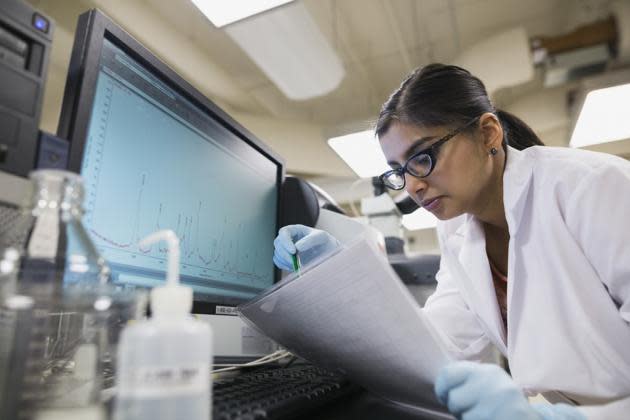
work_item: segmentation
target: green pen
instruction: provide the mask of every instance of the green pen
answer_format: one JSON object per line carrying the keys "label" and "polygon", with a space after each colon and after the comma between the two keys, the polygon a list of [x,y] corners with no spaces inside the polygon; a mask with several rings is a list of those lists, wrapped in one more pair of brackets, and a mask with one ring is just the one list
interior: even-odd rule
{"label": "green pen", "polygon": [[298,276],[302,273],[300,271],[301,263],[299,257],[296,252],[296,254],[291,254],[294,272],[297,272]]}

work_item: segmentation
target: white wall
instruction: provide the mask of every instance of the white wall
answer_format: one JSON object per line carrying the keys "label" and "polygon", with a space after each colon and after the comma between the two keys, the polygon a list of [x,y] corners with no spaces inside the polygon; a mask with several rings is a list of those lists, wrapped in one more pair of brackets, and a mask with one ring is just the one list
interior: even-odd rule
{"label": "white wall", "polygon": [[232,116],[238,121],[284,157],[287,164],[287,172],[314,176],[341,177],[353,176],[353,172],[349,168],[334,152],[328,145],[322,133],[322,128],[314,124],[296,121],[283,120],[249,114],[233,112]]}
{"label": "white wall", "polygon": [[567,95],[569,91],[573,86],[569,85],[560,87],[540,90],[530,94],[525,95],[517,99],[513,102],[503,107],[507,111],[517,116],[527,123],[538,135],[545,144],[551,146],[567,146],[571,131],[569,114],[567,104]]}
{"label": "white wall", "polygon": [[409,231],[405,231],[405,237],[407,245],[407,252],[409,255],[430,254],[440,254],[439,243],[437,237],[437,233],[435,229],[421,229],[423,230]]}

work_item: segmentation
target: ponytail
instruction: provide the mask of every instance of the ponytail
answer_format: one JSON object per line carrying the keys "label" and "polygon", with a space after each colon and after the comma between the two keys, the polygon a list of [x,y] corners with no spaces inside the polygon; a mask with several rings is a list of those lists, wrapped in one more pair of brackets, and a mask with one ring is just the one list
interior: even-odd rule
{"label": "ponytail", "polygon": [[544,144],[532,129],[524,122],[519,118],[508,112],[497,109],[496,114],[499,119],[504,131],[504,140],[503,144],[504,148],[508,145],[516,149],[521,150],[533,146],[544,146]]}

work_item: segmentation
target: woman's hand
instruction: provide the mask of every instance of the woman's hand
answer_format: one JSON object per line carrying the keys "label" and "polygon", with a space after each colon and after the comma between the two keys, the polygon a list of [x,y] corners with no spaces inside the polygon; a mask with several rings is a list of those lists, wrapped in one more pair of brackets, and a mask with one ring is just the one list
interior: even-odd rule
{"label": "woman's hand", "polygon": [[273,259],[276,266],[287,271],[293,271],[292,256],[299,252],[300,262],[305,265],[314,259],[326,253],[328,253],[341,246],[338,240],[329,234],[327,232],[302,225],[289,225],[281,228],[274,242],[275,249]]}
{"label": "woman's hand", "polygon": [[565,404],[530,404],[522,392],[507,373],[499,367],[495,365],[463,361],[452,363],[442,369],[436,380],[435,389],[438,400],[447,406],[449,411],[459,419],[474,420],[506,419],[515,420],[586,420],[585,416],[576,408]]}

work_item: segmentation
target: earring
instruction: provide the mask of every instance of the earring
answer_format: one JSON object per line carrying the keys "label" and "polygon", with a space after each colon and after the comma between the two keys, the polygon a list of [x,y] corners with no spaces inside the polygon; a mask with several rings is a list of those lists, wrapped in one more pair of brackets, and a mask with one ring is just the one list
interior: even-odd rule
{"label": "earring", "polygon": [[493,147],[492,149],[491,147],[490,154],[491,155],[495,155],[499,152],[498,151],[497,149]]}

